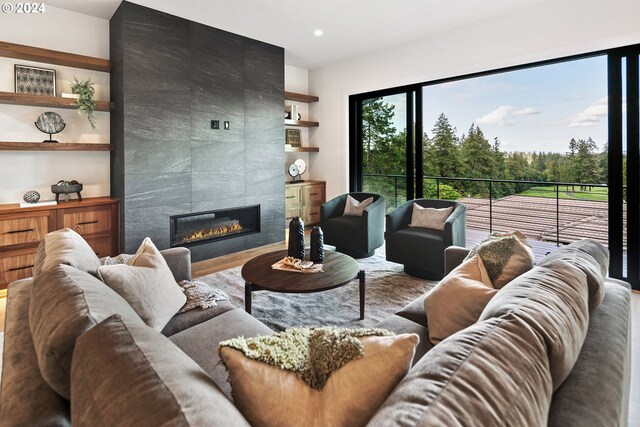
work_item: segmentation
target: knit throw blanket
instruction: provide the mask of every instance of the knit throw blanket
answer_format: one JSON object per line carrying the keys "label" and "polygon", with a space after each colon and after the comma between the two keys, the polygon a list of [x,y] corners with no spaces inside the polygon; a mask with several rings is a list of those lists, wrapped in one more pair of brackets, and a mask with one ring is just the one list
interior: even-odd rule
{"label": "knit throw blanket", "polygon": [[332,372],[343,366],[351,360],[358,359],[363,356],[363,350],[362,343],[356,338],[368,336],[385,336],[392,335],[390,331],[374,328],[340,328],[328,326],[326,327],[308,327],[290,328],[282,332],[271,335],[252,338],[239,337],[221,342],[220,347],[229,347],[240,351],[248,358],[275,366],[293,373],[314,389],[319,390],[323,388]]}

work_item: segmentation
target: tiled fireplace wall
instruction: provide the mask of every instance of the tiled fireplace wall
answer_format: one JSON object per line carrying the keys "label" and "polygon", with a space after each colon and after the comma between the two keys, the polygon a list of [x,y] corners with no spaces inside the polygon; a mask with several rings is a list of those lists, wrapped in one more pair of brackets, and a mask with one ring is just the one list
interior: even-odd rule
{"label": "tiled fireplace wall", "polygon": [[[284,208],[284,127],[283,123],[284,51],[280,48],[123,1],[110,23],[110,58],[114,66],[111,75],[111,97],[116,109],[111,113],[111,138],[115,149],[111,158],[111,193],[121,199],[121,247],[128,253],[135,251],[144,237],[149,235],[159,248],[169,248],[169,216],[215,209],[260,204],[262,220],[260,233],[192,247],[192,257],[195,261],[283,240]],[[220,130],[211,130],[211,120],[220,120]],[[229,121],[230,129],[224,130],[224,121]]]}

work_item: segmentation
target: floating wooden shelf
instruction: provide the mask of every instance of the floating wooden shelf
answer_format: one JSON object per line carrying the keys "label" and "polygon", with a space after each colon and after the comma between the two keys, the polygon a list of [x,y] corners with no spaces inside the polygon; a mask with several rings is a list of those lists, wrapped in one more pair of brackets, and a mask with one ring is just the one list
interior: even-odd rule
{"label": "floating wooden shelf", "polygon": [[[76,100],[72,98],[55,97],[16,93],[10,92],[0,92],[0,104],[9,104],[61,108],[76,109],[75,102]],[[96,111],[110,111],[111,107],[111,103],[107,101],[96,101]]]}
{"label": "floating wooden shelf", "polygon": [[0,41],[0,56],[12,58],[46,63],[77,68],[87,69],[104,72],[110,72],[111,65],[109,60],[105,59],[40,48],[23,45]]}
{"label": "floating wooden shelf", "polygon": [[284,94],[285,99],[298,102],[309,103],[318,102],[320,97],[309,95],[292,92],[285,91]]}
{"label": "floating wooden shelf", "polygon": [[111,144],[101,143],[49,143],[27,142],[6,142],[0,141],[0,150],[3,151],[111,151],[113,148]]}
{"label": "floating wooden shelf", "polygon": [[285,124],[286,126],[307,127],[317,127],[319,126],[319,122],[310,121],[298,120],[285,119]]}
{"label": "floating wooden shelf", "polygon": [[285,146],[285,152],[319,152],[319,147],[289,147]]}

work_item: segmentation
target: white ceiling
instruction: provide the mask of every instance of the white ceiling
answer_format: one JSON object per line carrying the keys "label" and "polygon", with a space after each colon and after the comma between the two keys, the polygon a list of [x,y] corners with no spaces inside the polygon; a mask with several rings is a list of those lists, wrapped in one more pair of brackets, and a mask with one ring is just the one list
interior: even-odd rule
{"label": "white ceiling", "polygon": [[[285,48],[285,62],[289,65],[310,69],[425,37],[429,35],[472,23],[533,5],[548,0],[300,0],[131,0],[135,3]],[[109,20],[117,8],[121,0],[48,0],[46,4]],[[318,28],[325,33],[320,37],[313,35]]]}

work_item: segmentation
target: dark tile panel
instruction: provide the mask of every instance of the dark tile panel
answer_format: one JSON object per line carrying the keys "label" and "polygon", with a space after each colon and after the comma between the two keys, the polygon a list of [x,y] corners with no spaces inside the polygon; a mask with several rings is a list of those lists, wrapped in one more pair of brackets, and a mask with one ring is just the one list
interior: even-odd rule
{"label": "dark tile panel", "polygon": [[264,144],[248,142],[244,144],[245,148],[244,153],[244,160],[247,172],[249,174],[256,170],[273,168],[277,165],[283,165],[285,161],[284,144]]}
{"label": "dark tile panel", "polygon": [[267,194],[274,194],[279,192],[283,188],[285,180],[283,168],[280,164],[277,169],[262,169],[247,171],[246,178],[246,197]]}
{"label": "dark tile panel", "polygon": [[245,168],[245,145],[240,143],[214,143],[195,147],[191,149],[191,156],[192,172],[233,171],[243,175]]}
{"label": "dark tile panel", "polygon": [[[196,117],[212,119],[229,120],[224,117],[233,116],[244,116],[245,112],[245,105],[243,95],[241,90],[230,89],[222,84],[206,93],[202,93],[195,83],[192,84],[191,99],[191,104],[192,114]],[[211,85],[216,85],[216,83],[211,83]]]}
{"label": "dark tile panel", "polygon": [[171,206],[182,205],[191,203],[191,177],[189,173],[167,173],[163,174],[149,174],[125,175],[125,201],[127,210],[157,207],[160,206]]}
{"label": "dark tile panel", "polygon": [[170,247],[170,226],[169,217],[173,215],[179,215],[191,212],[191,203],[168,206],[158,206],[127,210],[124,229],[125,231],[125,253],[135,253],[144,238],[149,237],[160,250]]}
{"label": "dark tile panel", "polygon": [[124,127],[124,136],[127,141],[131,139],[145,139],[183,141],[190,141],[190,128],[191,122],[190,105],[186,96],[182,99],[173,99],[172,102],[164,105],[141,105],[127,104],[125,108]]}
{"label": "dark tile panel", "polygon": [[251,39],[245,39],[244,48],[245,52],[244,61],[244,71],[246,86],[247,89],[279,95],[282,95],[284,90],[284,49]]}
{"label": "dark tile panel", "polygon": [[138,174],[187,172],[191,172],[191,145],[189,141],[147,140],[138,140],[130,138],[128,141],[124,156],[125,164],[125,174],[129,175]]}
{"label": "dark tile panel", "polygon": [[237,172],[235,171],[217,171],[215,172],[194,172],[191,174],[192,178],[192,201],[195,202],[245,197],[245,186],[244,171]]}
{"label": "dark tile panel", "polygon": [[196,202],[192,203],[192,208],[193,212],[202,212],[214,210],[218,209],[222,209],[240,207],[246,206],[251,203],[247,203],[245,197],[234,197],[236,198],[220,199],[212,200],[208,201],[204,201]]}
{"label": "dark tile panel", "polygon": [[[280,218],[280,219],[284,218],[285,205],[284,200],[284,183],[282,186],[282,191],[273,194],[269,194],[254,196],[250,196],[246,197],[246,205],[253,205],[257,204],[261,206],[261,217],[264,219]],[[277,225],[282,229],[282,221]]]}
{"label": "dark tile panel", "polygon": [[245,114],[251,117],[273,119],[279,119],[284,121],[283,117],[284,113],[284,93],[274,94],[246,89],[244,93],[245,107]]}
{"label": "dark tile panel", "polygon": [[241,68],[244,58],[244,42],[246,38],[242,36],[195,22],[190,22],[191,36],[191,46],[194,51],[200,54],[209,54],[217,57],[226,58],[236,61]]}
{"label": "dark tile panel", "polygon": [[195,262],[220,256],[241,251],[246,249],[246,236],[241,236],[233,238],[205,244],[188,247],[190,248],[192,262]]}
{"label": "dark tile panel", "polygon": [[136,23],[156,28],[159,28],[167,32],[173,33],[174,37],[182,39],[189,39],[190,21],[173,15],[125,1],[120,6],[118,12],[122,9],[123,15],[123,19],[125,23]]}
{"label": "dark tile panel", "polygon": [[284,121],[282,117],[268,119],[245,116],[245,141],[248,143],[273,144],[282,146],[284,151],[285,134]]}
{"label": "dark tile panel", "polygon": [[243,66],[242,57],[238,58],[231,56],[221,56],[211,53],[193,52],[191,59],[190,77],[193,83],[197,84],[202,93],[208,94],[221,87],[229,88],[240,92],[244,87]]}

